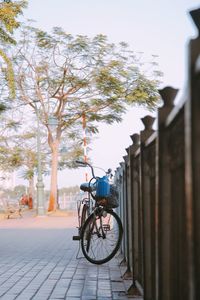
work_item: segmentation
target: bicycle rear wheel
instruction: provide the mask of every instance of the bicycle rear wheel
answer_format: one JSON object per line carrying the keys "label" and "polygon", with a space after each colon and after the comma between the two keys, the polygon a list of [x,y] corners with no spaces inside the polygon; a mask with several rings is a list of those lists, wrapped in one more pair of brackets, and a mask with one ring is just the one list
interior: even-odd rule
{"label": "bicycle rear wheel", "polygon": [[123,230],[121,221],[117,214],[114,211],[102,208],[98,213],[96,212],[92,213],[86,221],[82,229],[81,240],[81,244],[82,250],[84,255],[87,260],[94,264],[102,264],[107,262],[114,257],[118,250],[120,246],[122,238]]}

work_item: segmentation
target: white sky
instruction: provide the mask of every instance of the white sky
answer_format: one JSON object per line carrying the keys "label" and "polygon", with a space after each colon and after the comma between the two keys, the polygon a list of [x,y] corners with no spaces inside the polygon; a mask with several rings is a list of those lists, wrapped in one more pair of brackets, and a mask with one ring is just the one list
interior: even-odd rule
{"label": "white sky", "polygon": [[[29,0],[29,7],[24,12],[25,17],[36,21],[35,26],[49,31],[53,26],[60,26],[68,32],[74,35],[81,34],[92,36],[101,33],[107,35],[109,40],[116,43],[122,41],[126,41],[134,51],[141,51],[148,55],[155,54],[159,55],[160,70],[164,72],[164,75],[162,87],[169,85],[180,89],[179,95],[186,84],[187,78],[187,48],[188,40],[196,35],[197,31],[188,12],[193,9],[200,7],[198,0],[175,0],[173,1],[151,0],[64,0]],[[133,109],[124,117],[124,121],[120,124],[110,126],[104,125],[100,127],[100,133],[98,137],[92,145],[92,151],[89,153],[94,165],[105,168],[106,169],[110,167],[114,170],[123,159],[123,155],[126,154],[125,150],[131,143],[130,135],[138,132],[143,129],[140,118],[150,113],[141,109]],[[68,186],[78,184],[84,180],[84,170],[62,172],[59,176],[58,187]],[[48,188],[48,180],[46,180],[46,188]]]}

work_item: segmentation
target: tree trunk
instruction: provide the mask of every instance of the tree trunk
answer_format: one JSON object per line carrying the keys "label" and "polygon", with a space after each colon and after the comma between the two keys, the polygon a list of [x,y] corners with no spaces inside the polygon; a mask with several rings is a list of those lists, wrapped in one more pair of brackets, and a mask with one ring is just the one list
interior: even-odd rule
{"label": "tree trunk", "polygon": [[29,178],[29,185],[28,192],[28,196],[30,200],[30,203],[29,208],[33,208],[34,206],[34,200],[33,202],[34,196],[34,177],[30,177],[32,178]]}
{"label": "tree trunk", "polygon": [[49,204],[48,211],[54,211],[56,210],[57,202],[57,177],[58,159],[58,143],[55,143],[54,141],[54,145],[52,148],[52,159],[51,174],[51,178],[50,193]]}

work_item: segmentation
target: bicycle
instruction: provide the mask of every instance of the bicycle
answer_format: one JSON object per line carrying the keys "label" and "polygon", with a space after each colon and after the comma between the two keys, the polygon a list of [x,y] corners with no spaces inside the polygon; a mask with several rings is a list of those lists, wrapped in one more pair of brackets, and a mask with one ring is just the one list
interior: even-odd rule
{"label": "bicycle", "polygon": [[79,240],[83,254],[87,260],[94,264],[102,264],[107,262],[115,256],[121,244],[123,233],[123,229],[121,221],[119,217],[113,209],[118,206],[117,199],[117,194],[116,187],[108,181],[112,172],[109,168],[105,176],[99,177],[95,176],[93,166],[86,162],[76,161],[79,165],[88,166],[91,168],[92,177],[88,183],[84,183],[79,186],[81,190],[88,193],[88,197],[82,202],[83,206],[82,215],[78,209],[78,215],[80,214],[78,230],[79,235],[73,237],[73,240]]}

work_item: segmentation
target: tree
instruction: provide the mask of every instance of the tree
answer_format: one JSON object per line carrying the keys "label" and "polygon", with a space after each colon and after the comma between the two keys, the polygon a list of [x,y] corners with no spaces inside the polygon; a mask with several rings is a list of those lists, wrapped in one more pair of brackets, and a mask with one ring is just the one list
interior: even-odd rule
{"label": "tree", "polygon": [[[17,112],[14,112],[15,108],[11,109],[7,109],[0,117],[1,122],[0,123],[0,166],[1,170],[8,172],[12,172],[15,170],[22,168],[23,172],[23,177],[29,181],[29,194],[32,198],[34,189],[34,174],[36,166],[37,161],[36,156],[36,134],[33,128],[31,133],[31,126],[27,129],[24,125],[22,128],[23,120],[24,122],[23,114],[18,108]],[[28,122],[25,123],[28,125]]]}
{"label": "tree", "polygon": [[20,22],[16,20],[18,19],[17,18],[22,12],[23,8],[25,8],[27,4],[27,0],[22,0],[20,1],[5,1],[0,3],[0,38],[1,44],[5,46],[3,48],[1,45],[0,52],[0,56],[3,60],[5,62],[6,68],[2,68],[2,70],[8,82],[11,97],[15,98],[14,97],[15,95],[14,74],[11,60],[8,57],[4,48],[8,46],[10,44],[16,44],[16,42],[14,38],[13,37],[13,31],[20,26]]}
{"label": "tree", "polygon": [[[20,170],[23,178],[29,182],[29,189],[28,193],[33,199],[34,191],[34,176],[37,171],[38,161],[36,141],[37,139],[37,128],[33,126],[35,122],[31,119],[31,115],[27,113],[26,107],[14,106],[0,115],[0,169],[7,172],[12,172],[15,170]],[[82,155],[82,150],[79,145],[75,145],[70,143],[70,144],[67,148],[61,144],[62,146],[59,159],[59,169],[72,166],[74,159],[78,156]],[[46,148],[47,140],[46,135],[41,127],[41,148],[42,168],[45,174],[49,174],[50,162],[50,153],[48,148]]]}
{"label": "tree", "polygon": [[[123,42],[118,45],[110,44],[105,35],[98,35],[93,38],[79,35],[74,37],[60,28],[54,28],[51,34],[29,26],[25,28],[21,35],[22,39],[18,42],[17,55],[13,58],[15,65],[16,81],[18,92],[18,98],[27,103],[36,112],[44,126],[46,126],[48,137],[48,143],[52,153],[51,185],[50,192],[49,211],[54,210],[55,208],[57,189],[57,175],[59,147],[61,142],[61,138],[64,132],[69,138],[65,141],[66,145],[70,139],[80,139],[83,115],[86,116],[87,126],[87,130],[92,133],[99,131],[97,126],[99,122],[105,122],[109,124],[122,121],[122,114],[126,112],[127,106],[136,104],[143,105],[151,109],[154,108],[159,98],[157,87],[159,83],[159,78],[161,74],[154,61],[149,63],[153,66],[151,74],[145,72],[145,66],[137,55],[129,49],[128,45]],[[53,117],[57,122],[55,129],[51,128],[48,120]]]}
{"label": "tree", "polygon": [[22,185],[18,185],[14,187],[14,189],[5,188],[4,186],[1,186],[1,192],[0,190],[1,196],[1,197],[5,199],[12,200],[17,201],[15,200],[20,200],[21,196],[26,193],[26,186]]}

